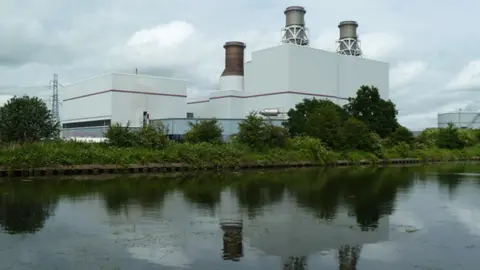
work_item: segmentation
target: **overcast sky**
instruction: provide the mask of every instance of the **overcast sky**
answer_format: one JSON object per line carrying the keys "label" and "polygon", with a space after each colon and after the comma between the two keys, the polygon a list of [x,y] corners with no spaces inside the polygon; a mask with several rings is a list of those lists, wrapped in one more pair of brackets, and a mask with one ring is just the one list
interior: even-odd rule
{"label": "overcast sky", "polygon": [[231,1],[209,0],[172,0],[82,0],[1,0],[0,7],[0,92],[11,94],[34,94],[41,92],[45,95],[48,88],[19,86],[47,86],[54,73],[59,73],[60,83],[65,84],[112,71],[133,73],[136,67],[140,73],[189,79],[191,95],[213,90],[223,66],[223,42],[230,40],[240,40],[247,43],[247,60],[251,51],[278,44],[281,36],[280,30],[284,23],[283,9],[290,5],[302,5],[307,9],[306,22],[310,30],[311,46],[333,51],[338,33],[337,23],[342,20],[355,20],[359,22],[359,32],[365,56],[391,63],[390,98],[397,104],[400,122],[413,130],[436,125],[436,112],[478,107],[472,103],[480,100],[480,35],[476,34],[475,18],[480,8],[480,2],[471,0],[442,1],[354,0],[333,1],[319,0],[247,0]]}

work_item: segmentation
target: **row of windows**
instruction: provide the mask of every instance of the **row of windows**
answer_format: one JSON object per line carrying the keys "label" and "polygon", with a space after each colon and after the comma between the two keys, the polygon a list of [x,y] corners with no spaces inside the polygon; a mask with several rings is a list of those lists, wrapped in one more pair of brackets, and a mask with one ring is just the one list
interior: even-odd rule
{"label": "row of windows", "polygon": [[99,127],[108,126],[111,124],[111,120],[109,119],[105,119],[103,120],[99,120],[82,122],[68,123],[63,124],[63,128],[75,128],[94,127]]}

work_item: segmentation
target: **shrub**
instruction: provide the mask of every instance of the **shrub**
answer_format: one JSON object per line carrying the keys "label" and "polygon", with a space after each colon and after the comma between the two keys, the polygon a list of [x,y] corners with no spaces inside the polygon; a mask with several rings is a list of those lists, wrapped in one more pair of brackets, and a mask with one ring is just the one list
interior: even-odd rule
{"label": "shrub", "polygon": [[288,132],[284,128],[275,126],[271,124],[266,122],[262,117],[256,115],[256,113],[252,112],[247,117],[247,118],[239,123],[239,131],[236,135],[236,140],[241,143],[247,145],[250,149],[258,151],[273,147],[284,147],[286,144],[288,136]]}
{"label": "shrub", "polygon": [[436,147],[437,143],[438,136],[439,132],[439,129],[435,128],[427,128],[420,133],[417,139],[417,142],[422,144],[429,148],[434,147]]}
{"label": "shrub", "polygon": [[478,144],[478,140],[477,135],[475,130],[469,129],[460,129],[456,132],[458,132],[458,136],[464,146],[469,147]]}
{"label": "shrub", "polygon": [[465,147],[465,143],[460,138],[458,130],[452,123],[449,123],[448,127],[439,129],[437,137],[437,145],[439,148],[450,149],[460,149]]}
{"label": "shrub", "polygon": [[126,126],[123,126],[119,123],[115,123],[109,126],[108,130],[104,134],[107,143],[112,146],[119,147],[131,147],[139,145],[139,139],[138,134],[131,130],[129,121]]}
{"label": "shrub", "polygon": [[185,135],[185,141],[191,143],[198,143],[205,142],[214,143],[218,143],[222,141],[222,136],[223,130],[215,118],[211,120],[202,120],[197,123],[188,122],[190,129]]}
{"label": "shrub", "polygon": [[308,159],[313,161],[327,163],[333,161],[330,154],[325,146],[320,139],[309,137],[298,136],[291,139],[290,144],[290,149],[300,151],[304,153]]}
{"label": "shrub", "polygon": [[170,141],[166,134],[165,126],[161,123],[156,123],[154,124],[147,125],[136,131],[134,135],[138,138],[138,146],[154,149],[163,149],[169,145]]}
{"label": "shrub", "polygon": [[412,144],[415,140],[413,133],[406,128],[402,126],[398,126],[395,131],[390,135],[390,139],[393,145],[398,144],[403,142],[408,144]]}

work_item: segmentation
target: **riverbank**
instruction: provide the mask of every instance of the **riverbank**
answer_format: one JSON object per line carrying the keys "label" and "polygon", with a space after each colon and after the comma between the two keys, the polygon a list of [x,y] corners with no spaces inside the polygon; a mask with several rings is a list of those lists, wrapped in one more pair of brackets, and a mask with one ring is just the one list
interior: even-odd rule
{"label": "riverbank", "polygon": [[275,148],[260,152],[253,152],[239,145],[227,144],[173,144],[162,150],[157,150],[141,148],[119,148],[108,146],[104,144],[69,142],[51,142],[9,146],[0,148],[0,177],[15,177],[61,175],[89,175],[123,173],[152,173],[209,170],[233,170],[267,168],[329,166],[374,165],[405,164],[417,164],[452,161],[480,161],[480,147],[475,147],[458,150],[427,149],[407,151],[403,150],[387,149],[381,153],[349,152],[339,153],[308,145],[285,149]]}
{"label": "riverbank", "polygon": [[206,165],[201,167],[197,167],[187,164],[176,163],[164,164],[143,164],[117,165],[113,164],[93,165],[70,165],[68,166],[62,165],[51,167],[25,168],[0,168],[0,177],[21,177],[54,176],[90,175],[115,174],[161,173],[186,172],[222,170],[239,170],[260,169],[283,168],[320,167],[335,167],[358,166],[375,166],[429,164],[444,162],[475,162],[480,161],[480,158],[462,159],[439,161],[424,161],[414,158],[407,158],[403,159],[386,159],[373,163],[367,160],[362,160],[355,162],[344,160],[323,164],[312,162],[301,162],[262,164],[242,164],[222,166],[216,165]]}

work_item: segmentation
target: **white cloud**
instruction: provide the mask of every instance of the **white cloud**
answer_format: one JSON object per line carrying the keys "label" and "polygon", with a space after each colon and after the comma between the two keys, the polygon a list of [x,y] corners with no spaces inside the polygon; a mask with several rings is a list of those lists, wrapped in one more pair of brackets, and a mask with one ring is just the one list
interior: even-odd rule
{"label": "white cloud", "polygon": [[398,54],[403,44],[403,39],[401,36],[391,33],[368,33],[363,35],[359,35],[359,39],[361,40],[362,44],[362,50],[365,57],[375,59],[381,60],[385,60],[392,56],[392,54]]}
{"label": "white cloud", "polygon": [[454,90],[459,89],[467,89],[469,88],[480,87],[480,60],[475,60],[470,62],[447,84],[446,88]]}
{"label": "white cloud", "polygon": [[405,62],[400,62],[394,67],[390,69],[390,85],[391,89],[395,89],[403,87],[412,83],[427,70],[427,63],[419,60],[415,61]]}

